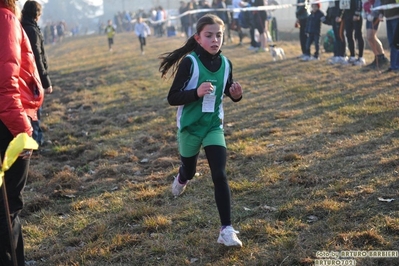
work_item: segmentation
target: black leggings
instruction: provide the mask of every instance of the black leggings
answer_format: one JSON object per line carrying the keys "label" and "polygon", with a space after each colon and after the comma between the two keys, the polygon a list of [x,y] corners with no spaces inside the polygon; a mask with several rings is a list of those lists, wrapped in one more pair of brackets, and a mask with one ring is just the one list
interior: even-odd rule
{"label": "black leggings", "polygon": [[[222,146],[211,145],[204,148],[205,152],[211,172],[212,178],[214,185],[214,191],[215,199],[219,214],[222,226],[231,225],[231,196],[226,174],[225,170],[226,162],[226,148]],[[193,178],[196,172],[196,168],[198,156],[198,154],[192,157],[184,157],[180,156],[181,160],[181,166],[179,170],[180,177],[180,181],[184,182]]]}
{"label": "black leggings", "polygon": [[355,42],[353,41],[357,40],[358,44],[359,57],[363,57],[364,47],[364,40],[362,34],[362,23],[363,19],[361,16],[359,21],[353,21],[353,17],[351,17],[345,19],[345,29],[347,40],[348,46],[350,53],[350,57],[355,57]]}

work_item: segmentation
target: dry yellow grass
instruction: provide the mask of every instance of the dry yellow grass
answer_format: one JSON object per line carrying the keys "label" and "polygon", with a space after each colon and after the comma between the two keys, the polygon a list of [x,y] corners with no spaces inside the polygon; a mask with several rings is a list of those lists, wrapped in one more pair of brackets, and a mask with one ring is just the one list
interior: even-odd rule
{"label": "dry yellow grass", "polygon": [[[257,54],[231,44],[224,46],[223,51],[234,64],[234,78],[244,86],[244,98],[239,104],[225,101],[228,154],[227,172],[232,191],[234,224],[244,245],[241,249],[231,249],[216,244],[219,222],[213,195],[213,187],[204,153],[200,154],[197,176],[182,196],[176,199],[170,194],[170,186],[179,164],[175,132],[175,108],[168,105],[166,96],[172,80],[160,80],[158,54],[177,48],[185,41],[181,38],[149,38],[145,56],[140,55],[137,38],[127,33],[116,35],[114,53],[108,53],[106,36],[90,36],[66,40],[63,44],[47,47],[55,92],[45,99],[43,120],[46,138],[52,141],[32,158],[29,181],[25,195],[26,205],[23,216],[27,260],[40,265],[210,265],[214,266],[237,265],[313,265],[317,251],[374,250],[399,250],[398,173],[398,76],[392,73],[384,74],[355,67],[338,67],[325,64],[330,54],[322,54],[322,61],[301,63],[294,58],[300,53],[297,41],[282,41],[278,43],[286,52],[287,60],[274,62],[268,53]],[[358,265],[399,265],[399,258],[387,259],[356,258]],[[378,201],[379,197],[396,199],[391,202]],[[365,58],[371,62],[372,54],[367,49]]]}

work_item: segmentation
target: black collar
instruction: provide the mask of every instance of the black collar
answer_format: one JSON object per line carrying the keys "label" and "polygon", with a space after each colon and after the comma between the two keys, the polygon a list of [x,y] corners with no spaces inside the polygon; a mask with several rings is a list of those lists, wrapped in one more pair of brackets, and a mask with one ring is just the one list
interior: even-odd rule
{"label": "black collar", "polygon": [[222,51],[220,50],[214,55],[213,55],[208,52],[202,47],[199,45],[198,44],[195,50],[195,54],[196,53],[198,57],[203,59],[213,61],[219,58]]}
{"label": "black collar", "polygon": [[21,24],[36,26],[37,26],[37,22],[32,18],[30,18],[22,17],[21,22]]}

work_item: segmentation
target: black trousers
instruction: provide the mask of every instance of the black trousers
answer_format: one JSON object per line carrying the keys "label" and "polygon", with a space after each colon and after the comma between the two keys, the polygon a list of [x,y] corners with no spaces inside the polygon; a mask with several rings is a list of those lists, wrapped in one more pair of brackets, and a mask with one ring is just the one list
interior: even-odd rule
{"label": "black trousers", "polygon": [[143,53],[144,50],[144,46],[146,45],[146,38],[141,36],[138,37],[140,45],[140,49]]}
{"label": "black trousers", "polygon": [[[214,184],[214,195],[222,226],[231,225],[231,196],[230,189],[228,183],[225,169],[226,163],[226,148],[222,146],[211,145],[204,148],[205,152],[211,172],[212,179]],[[196,168],[198,156],[198,154],[192,157],[181,157],[181,166],[179,170],[180,177],[180,181],[191,180],[194,176],[196,172]]]}
{"label": "black trousers", "polygon": [[358,55],[359,57],[363,57],[364,47],[364,41],[362,33],[362,27],[363,19],[361,16],[359,21],[353,21],[353,17],[348,17],[350,18],[345,18],[345,22],[344,20],[345,25],[345,29],[347,40],[348,46],[350,53],[350,57],[355,57],[355,40],[357,40],[358,44]]}
{"label": "black trousers", "polygon": [[[11,249],[15,249],[17,260],[17,266],[25,266],[24,251],[24,246],[21,225],[19,217],[19,214],[23,206],[22,192],[25,186],[28,174],[30,158],[25,159],[20,156],[5,174],[5,182],[10,213],[11,217],[13,238],[14,242],[12,248],[10,245],[10,238],[8,232],[8,228],[5,211],[2,190],[0,190],[0,266],[14,266],[11,253]],[[1,158],[4,158],[5,151],[8,146],[9,142],[13,139],[12,135],[2,122],[0,120],[0,150]]]}
{"label": "black trousers", "polygon": [[307,19],[303,19],[299,20],[299,22],[300,27],[299,30],[299,35],[301,50],[303,55],[306,54],[306,48],[307,36],[305,32],[306,29]]}

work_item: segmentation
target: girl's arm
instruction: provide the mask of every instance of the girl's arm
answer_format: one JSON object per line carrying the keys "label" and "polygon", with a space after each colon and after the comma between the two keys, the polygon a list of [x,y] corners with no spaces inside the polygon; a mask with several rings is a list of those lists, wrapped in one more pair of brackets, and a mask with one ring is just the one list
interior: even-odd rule
{"label": "girl's arm", "polygon": [[[228,60],[230,67],[229,77],[228,78],[224,92],[226,96],[227,96],[235,102],[237,102],[241,100],[242,98],[242,92],[241,85],[238,83],[233,81],[233,73],[232,75],[233,69],[230,60]],[[238,92],[238,96],[237,94]]]}
{"label": "girl's arm", "polygon": [[181,61],[179,66],[173,82],[168,94],[167,98],[170,105],[175,106],[187,104],[198,100],[199,98],[197,93],[197,89],[193,89],[185,90],[188,84],[191,77],[192,71],[192,63],[190,58],[186,57]]}

